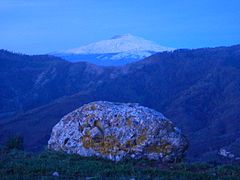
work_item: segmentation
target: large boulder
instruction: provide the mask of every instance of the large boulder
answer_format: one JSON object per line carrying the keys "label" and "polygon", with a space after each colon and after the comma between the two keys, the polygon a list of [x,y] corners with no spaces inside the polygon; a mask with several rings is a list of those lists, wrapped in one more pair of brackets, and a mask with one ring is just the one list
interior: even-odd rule
{"label": "large boulder", "polygon": [[185,137],[178,128],[175,127],[171,121],[167,119],[160,113],[146,107],[140,106],[138,104],[122,103],[115,103],[103,101],[98,101],[87,104],[72,112],[63,117],[58,124],[53,127],[51,137],[48,143],[48,148],[52,150],[61,151],[78,154],[82,156],[97,156],[116,161],[129,158],[137,159],[142,158],[146,158],[155,160],[159,160],[163,162],[171,162],[181,160],[187,148],[187,142]]}

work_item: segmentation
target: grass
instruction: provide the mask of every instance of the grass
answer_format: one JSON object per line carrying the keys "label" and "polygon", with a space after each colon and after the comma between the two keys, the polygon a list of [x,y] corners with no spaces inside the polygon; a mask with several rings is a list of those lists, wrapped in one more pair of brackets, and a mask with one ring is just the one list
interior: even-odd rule
{"label": "grass", "polygon": [[137,160],[124,161],[116,163],[94,157],[89,158],[81,157],[77,155],[70,155],[63,153],[57,152],[45,151],[39,154],[33,154],[18,150],[14,150],[6,151],[2,150],[0,154],[0,179],[39,179],[43,180],[48,179],[55,179],[57,178],[52,176],[53,172],[57,171],[60,175],[58,179],[87,179],[85,178],[94,179],[128,179],[132,178],[139,179],[212,179],[237,179],[240,175],[240,165],[219,165],[203,163],[199,164],[196,163],[192,164],[187,163],[169,164],[161,164],[155,161],[143,160],[135,161]]}

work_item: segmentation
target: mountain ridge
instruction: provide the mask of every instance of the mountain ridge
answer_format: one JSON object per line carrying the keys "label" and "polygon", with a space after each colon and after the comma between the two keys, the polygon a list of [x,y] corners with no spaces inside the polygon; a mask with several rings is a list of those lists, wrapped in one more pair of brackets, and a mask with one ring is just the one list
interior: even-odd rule
{"label": "mountain ridge", "polygon": [[[27,149],[36,150],[43,148],[49,137],[52,126],[57,123],[62,116],[86,103],[93,101],[102,100],[117,102],[132,102],[140,104],[164,113],[168,117],[187,135],[190,141],[190,146],[187,158],[196,161],[216,160],[219,156],[219,150],[223,148],[239,157],[240,147],[238,146],[240,131],[239,115],[240,98],[240,45],[228,47],[206,48],[191,50],[177,50],[173,52],[167,52],[159,53],[138,62],[115,68],[101,68],[94,66],[89,69],[89,66],[82,66],[81,62],[77,67],[74,63],[70,63],[71,70],[63,74],[63,79],[60,78],[62,87],[59,88],[64,89],[69,86],[73,88],[72,94],[64,94],[60,98],[45,103],[32,110],[8,119],[2,119],[0,125],[0,141],[3,142],[6,138],[15,133],[23,135],[26,140],[26,144]],[[41,92],[59,92],[57,90],[45,85],[37,91],[40,99],[45,98],[45,93],[41,94]],[[59,75],[48,74],[48,79],[56,81],[50,77],[54,76],[56,79]],[[71,82],[67,79],[72,76],[83,81],[76,81],[70,78]],[[81,86],[76,86],[79,82]]]}

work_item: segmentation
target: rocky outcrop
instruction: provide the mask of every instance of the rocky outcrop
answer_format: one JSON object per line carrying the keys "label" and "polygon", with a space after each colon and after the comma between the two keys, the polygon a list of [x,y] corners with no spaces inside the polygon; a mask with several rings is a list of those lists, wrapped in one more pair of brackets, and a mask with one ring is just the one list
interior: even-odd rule
{"label": "rocky outcrop", "polygon": [[116,161],[129,158],[137,159],[144,158],[159,160],[163,162],[171,162],[181,160],[187,148],[187,143],[186,139],[178,128],[175,127],[171,121],[167,119],[160,113],[146,107],[140,106],[137,104],[115,103],[103,101],[98,101],[87,104],[63,117],[58,124],[53,127],[51,137],[48,143],[48,148],[52,150],[61,151],[78,154],[82,156],[97,156]]}

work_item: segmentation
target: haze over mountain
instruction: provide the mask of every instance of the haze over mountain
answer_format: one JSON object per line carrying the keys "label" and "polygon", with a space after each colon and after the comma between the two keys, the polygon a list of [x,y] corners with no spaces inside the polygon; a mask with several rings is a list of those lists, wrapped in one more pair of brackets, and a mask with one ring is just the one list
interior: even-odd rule
{"label": "haze over mountain", "polygon": [[158,52],[169,51],[175,50],[173,48],[161,46],[155,43],[140,37],[134,36],[130,34],[126,34],[124,35],[119,35],[115,36],[110,39],[104,40],[86,45],[81,47],[67,50],[62,52],[52,53],[52,54],[63,58],[69,61],[74,62],[85,61],[100,65],[104,65],[106,66],[113,65],[113,66],[126,64],[132,62],[148,57],[153,54]]}
{"label": "haze over mountain", "polygon": [[117,102],[129,102],[138,103],[161,112],[183,130],[190,142],[188,159],[195,160],[215,160],[219,158],[219,150],[223,148],[233,153],[236,157],[240,157],[239,134],[240,124],[239,120],[240,116],[240,45],[229,47],[207,48],[192,50],[176,50],[172,52],[164,52],[153,55],[139,62],[120,67],[101,67],[82,62],[72,63],[50,56],[30,56],[14,54],[1,50],[0,57],[1,98],[0,100],[2,117],[0,121],[0,142],[4,142],[9,137],[15,134],[24,135],[25,145],[28,150],[40,150],[46,145],[50,135],[51,129],[63,116],[84,104],[92,101],[103,100]]}

